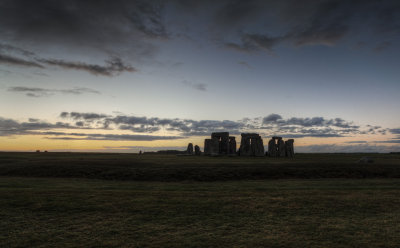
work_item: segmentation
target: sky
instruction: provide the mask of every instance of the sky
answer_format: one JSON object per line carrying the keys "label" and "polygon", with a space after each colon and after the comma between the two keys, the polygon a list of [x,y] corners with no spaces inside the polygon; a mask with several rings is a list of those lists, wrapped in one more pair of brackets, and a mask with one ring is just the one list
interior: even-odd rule
{"label": "sky", "polygon": [[61,151],[131,152],[170,149],[185,149],[189,141],[203,148],[205,139],[213,132],[227,131],[240,142],[240,133],[254,132],[262,135],[265,146],[271,136],[281,136],[285,139],[295,138],[295,152],[400,152],[400,69],[400,0],[309,0],[299,1],[246,0],[197,1],[191,0],[115,0],[111,1],[49,0],[0,0],[0,151],[33,151],[38,150]]}

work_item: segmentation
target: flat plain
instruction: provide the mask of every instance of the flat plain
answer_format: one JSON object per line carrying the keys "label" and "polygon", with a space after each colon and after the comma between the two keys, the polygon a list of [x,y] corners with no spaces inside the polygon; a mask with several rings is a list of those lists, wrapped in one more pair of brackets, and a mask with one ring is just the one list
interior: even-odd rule
{"label": "flat plain", "polygon": [[[0,247],[399,247],[400,237],[400,154],[298,154],[294,160],[282,158],[199,157],[160,155],[70,153],[0,153]],[[369,164],[356,163],[363,156],[373,157],[374,163]]]}

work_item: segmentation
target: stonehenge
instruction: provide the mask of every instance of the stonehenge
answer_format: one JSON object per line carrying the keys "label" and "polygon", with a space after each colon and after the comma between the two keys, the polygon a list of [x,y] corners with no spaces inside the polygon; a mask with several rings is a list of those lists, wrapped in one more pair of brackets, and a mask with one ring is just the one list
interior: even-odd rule
{"label": "stonehenge", "polygon": [[283,141],[282,137],[273,136],[269,142],[268,143],[268,156],[273,157],[288,157],[293,158],[294,156],[294,139],[288,139],[287,141]]}
{"label": "stonehenge", "polygon": [[285,140],[286,156],[287,157],[293,158],[294,156],[294,147],[293,142],[294,144],[294,139],[290,139],[286,141]]}
{"label": "stonehenge", "polygon": [[231,137],[233,136],[229,137],[229,154],[236,154],[237,145],[236,142],[235,137]]}
{"label": "stonehenge", "polygon": [[189,143],[187,149],[187,154],[189,155],[193,155],[193,144],[191,143]]}
{"label": "stonehenge", "polygon": [[239,155],[242,156],[264,156],[264,149],[263,142],[261,136],[258,135],[260,134],[252,133],[242,133],[241,136],[241,143],[239,151]]}
{"label": "stonehenge", "polygon": [[211,139],[205,139],[204,152],[205,155],[229,155],[236,154],[236,142],[235,137],[229,136],[229,132],[215,132],[211,134]]}
{"label": "stonehenge", "polygon": [[201,155],[201,151],[199,146],[197,145],[195,145],[194,150],[194,154],[197,156]]}
{"label": "stonehenge", "polygon": [[218,155],[219,153],[219,143],[218,139],[205,139],[204,152],[205,155]]}
{"label": "stonehenge", "polygon": [[[204,155],[216,156],[223,155],[233,156],[231,155],[263,157],[261,156],[278,157],[285,157],[294,158],[294,139],[283,140],[282,137],[274,136],[268,141],[268,151],[265,153],[263,141],[262,137],[256,133],[241,133],[241,140],[239,150],[237,150],[237,144],[235,136],[229,136],[229,132],[213,132],[210,139],[204,139]],[[202,155],[200,148],[197,144],[193,148],[193,144],[189,142],[186,152],[187,155]]]}

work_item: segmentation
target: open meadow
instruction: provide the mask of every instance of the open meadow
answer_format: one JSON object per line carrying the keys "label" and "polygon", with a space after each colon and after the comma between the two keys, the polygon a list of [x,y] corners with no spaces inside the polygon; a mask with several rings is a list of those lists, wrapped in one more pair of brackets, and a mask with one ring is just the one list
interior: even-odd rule
{"label": "open meadow", "polygon": [[[0,247],[398,247],[400,240],[400,154],[298,154],[295,159],[222,157],[198,157],[162,155],[65,153],[0,153]],[[374,163],[368,164],[356,163],[363,155],[374,158]]]}

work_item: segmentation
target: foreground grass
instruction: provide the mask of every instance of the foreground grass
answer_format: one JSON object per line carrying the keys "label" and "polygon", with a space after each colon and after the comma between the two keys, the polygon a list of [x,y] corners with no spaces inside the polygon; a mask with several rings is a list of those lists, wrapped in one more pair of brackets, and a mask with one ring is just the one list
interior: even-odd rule
{"label": "foreground grass", "polygon": [[[186,156],[178,157],[174,155],[150,155],[124,154],[66,153],[0,153],[0,176],[45,177],[64,177],[119,180],[162,181],[182,181],[186,180],[205,181],[244,180],[290,178],[400,178],[400,154],[298,154],[295,159],[260,157],[228,157]],[[361,164],[356,162],[363,156],[371,156],[375,162],[371,164]]]}
{"label": "foreground grass", "polygon": [[213,182],[129,182],[79,179],[45,178],[20,178],[0,177],[0,247],[397,247],[400,242],[400,196],[400,179],[346,179],[243,181]]}

